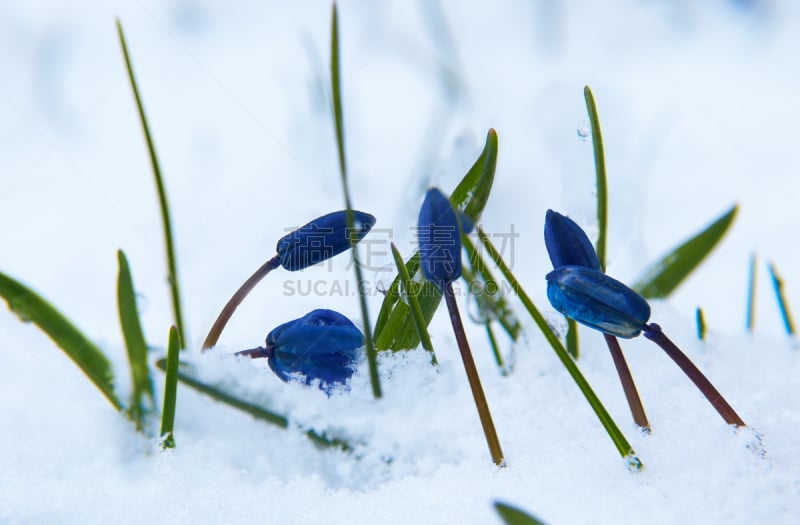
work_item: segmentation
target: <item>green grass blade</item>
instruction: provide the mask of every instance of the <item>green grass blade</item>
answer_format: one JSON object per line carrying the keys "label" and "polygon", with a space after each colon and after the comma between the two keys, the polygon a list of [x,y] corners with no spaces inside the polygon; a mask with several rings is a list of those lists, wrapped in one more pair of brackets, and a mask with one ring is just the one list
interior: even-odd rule
{"label": "green grass blade", "polygon": [[[332,10],[331,49],[331,72],[332,92],[335,132],[337,143],[341,180],[346,204],[348,228],[354,230],[354,219],[349,189],[344,142],[343,115],[342,115],[340,70],[337,9],[334,2]],[[377,366],[377,354],[366,302],[366,294],[357,245],[353,243],[352,248],[356,281],[359,292],[359,300],[363,323],[370,379],[374,397],[378,398],[382,397],[380,381]]]}
{"label": "green grass blade", "polygon": [[[219,402],[244,412],[259,420],[285,429],[289,429],[289,422],[286,417],[268,410],[247,400],[242,399],[236,395],[226,392],[224,388],[206,383],[193,375],[182,363],[177,370],[177,377],[178,381],[203,394]],[[348,451],[353,449],[347,442],[337,438],[331,438],[310,429],[306,434],[315,444],[322,447],[337,448]],[[167,371],[167,359],[161,359],[156,362],[156,366],[163,371]]]}
{"label": "green grass blade", "polygon": [[164,392],[164,400],[162,414],[160,437],[163,448],[175,448],[176,444],[174,436],[174,424],[176,409],[176,403],[178,376],[180,345],[178,333],[174,324],[170,329],[169,334],[165,370],[166,374]]}
{"label": "green grass blade", "polygon": [[122,406],[114,391],[113,372],[109,362],[101,350],[95,345],[54,307],[33,291],[5,274],[0,273],[0,294],[6,301],[10,310],[16,314],[23,322],[32,322],[48,336],[57,346],[61,348],[105,396],[115,409],[122,410]]}
{"label": "green grass blade", "polygon": [[573,319],[567,318],[567,332],[565,340],[566,345],[566,349],[572,358],[577,360],[579,357],[579,340],[578,325]]}
{"label": "green grass blade", "polygon": [[633,449],[578,368],[575,362],[568,353],[546,321],[503,260],[499,252],[494,246],[487,235],[478,226],[477,230],[479,238],[486,249],[489,256],[495,263],[515,291],[523,304],[568,372],[584,395],[619,452],[632,470],[640,470],[643,465]]}
{"label": "green grass blade", "polygon": [[427,328],[427,324],[419,304],[417,295],[418,291],[417,283],[412,282],[405,264],[399,251],[394,243],[391,243],[392,254],[405,291],[412,317],[423,347],[427,351],[431,354],[431,360],[433,365],[437,364],[437,360]]}
{"label": "green grass blade", "polygon": [[781,315],[787,334],[791,336],[795,334],[795,328],[787,301],[783,289],[783,282],[777,271],[775,265],[769,262],[768,267],[773,286]]}
{"label": "green grass blade", "polygon": [[682,281],[693,271],[714,248],[727,232],[735,217],[738,210],[738,204],[729,210],[702,231],[673,250],[648,270],[645,274],[633,287],[641,295],[649,299],[666,297],[675,290]]}
{"label": "green grass blade", "polygon": [[594,96],[588,84],[584,89],[584,95],[590,121],[596,173],[598,232],[598,237],[595,246],[602,270],[605,271],[606,259],[607,219],[607,203],[608,199],[607,188],[607,181],[604,150],[603,140],[597,108]]}
{"label": "green grass blade", "polygon": [[757,271],[757,255],[753,253],[750,260],[748,283],[747,305],[746,322],[746,328],[747,332],[752,333],[755,325],[755,306]]}
{"label": "green grass blade", "polygon": [[543,523],[529,514],[516,507],[498,501],[494,501],[494,505],[495,509],[500,516],[505,525],[543,525]]}
{"label": "green grass blade", "polygon": [[158,195],[165,240],[168,273],[167,278],[170,288],[175,324],[179,334],[180,344],[185,348],[187,344],[184,327],[181,304],[173,234],[167,196],[162,177],[160,166],[134,73],[121,23],[117,20],[117,30],[131,86],[135,99],[149,154]]}
{"label": "green grass blade", "polygon": [[697,334],[699,340],[704,341],[706,334],[706,327],[704,315],[702,308],[698,307],[696,310],[696,314]]}
{"label": "green grass blade", "polygon": [[132,392],[130,405],[127,410],[130,418],[134,421],[137,431],[144,431],[146,424],[146,420],[154,407],[154,399],[153,386],[148,364],[148,352],[147,345],[140,321],[132,278],[128,261],[123,251],[119,249],[118,254],[119,269],[117,287],[118,313],[126,347],[132,379]]}
{"label": "green grass blade", "polygon": [[[491,191],[495,175],[498,149],[497,133],[491,128],[487,134],[486,142],[481,154],[450,196],[451,203],[475,222],[480,218]],[[396,276],[385,297],[375,327],[375,340],[378,350],[400,350],[416,348],[420,343],[417,332],[407,305],[399,299],[400,277]],[[441,293],[435,285],[426,281],[422,286],[419,296],[419,303],[427,324],[430,322],[441,300]],[[406,263],[412,281],[419,269],[419,255],[417,251]]]}

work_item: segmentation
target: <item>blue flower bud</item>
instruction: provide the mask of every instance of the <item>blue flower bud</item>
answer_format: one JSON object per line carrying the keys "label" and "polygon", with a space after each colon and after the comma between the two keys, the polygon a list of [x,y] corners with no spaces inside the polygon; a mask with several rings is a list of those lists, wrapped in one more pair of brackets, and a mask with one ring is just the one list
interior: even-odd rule
{"label": "blue flower bud", "polygon": [[546,215],[544,234],[546,247],[552,263],[555,269],[570,265],[583,266],[597,270],[601,270],[599,258],[593,246],[585,232],[571,219],[552,210],[547,210]]}
{"label": "blue flower bud", "polygon": [[431,188],[427,192],[419,213],[418,222],[418,237],[421,266],[425,278],[442,287],[448,282],[458,279],[461,275],[461,225],[459,215],[452,206],[448,198],[438,188]]}
{"label": "blue flower bud", "polygon": [[352,243],[357,243],[370,231],[376,220],[374,216],[364,212],[353,210],[353,231],[348,228],[347,211],[340,211],[327,214],[314,220],[281,238],[277,243],[277,250],[281,266],[290,271],[295,271],[303,269],[328,259],[350,248]]}
{"label": "blue flower bud", "polygon": [[362,332],[345,316],[335,311],[324,309],[316,309],[302,317],[283,324],[272,330],[267,336],[265,352],[269,366],[280,379],[287,382],[302,375],[306,384],[310,384],[314,380],[319,380],[319,387],[329,393],[332,387],[338,383],[344,384],[351,377],[362,354],[364,339]]}
{"label": "blue flower bud", "polygon": [[559,268],[547,274],[546,278],[548,282],[547,293],[549,301],[556,310],[580,323],[608,334],[624,338],[631,338],[639,335],[645,326],[650,316],[650,307],[645,299],[629,287],[599,271],[588,267],[571,265]]}

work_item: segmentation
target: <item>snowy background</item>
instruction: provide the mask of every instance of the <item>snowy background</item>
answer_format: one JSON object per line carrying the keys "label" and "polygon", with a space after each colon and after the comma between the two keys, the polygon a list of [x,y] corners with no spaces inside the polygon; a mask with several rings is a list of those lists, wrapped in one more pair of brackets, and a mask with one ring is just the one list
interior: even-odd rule
{"label": "snowy background", "polygon": [[[218,352],[192,357],[210,378],[220,379],[290,415],[294,424],[341,432],[361,444],[355,457],[315,449],[300,432],[276,429],[179,387],[175,451],[160,453],[119,416],[67,358],[39,331],[0,309],[0,523],[214,522],[226,523],[499,523],[490,504],[498,499],[520,506],[549,523],[795,523],[800,509],[800,412],[797,346],[785,336],[764,264],[773,260],[785,279],[789,304],[800,304],[797,124],[800,120],[800,8],[788,1],[678,1],[443,3],[343,1],[339,7],[345,123],[354,205],[379,217],[366,276],[380,282],[390,235],[405,254],[413,249],[411,232],[422,193],[431,183],[450,191],[479,153],[489,127],[498,130],[500,150],[495,186],[482,220],[487,232],[516,232],[512,268],[550,320],[560,322],[545,300],[543,275],[550,269],[541,236],[545,209],[559,209],[595,233],[593,160],[583,93],[585,83],[594,88],[604,134],[610,193],[608,272],[631,282],[662,254],[738,202],[741,210],[729,235],[709,260],[666,302],[654,303],[654,315],[751,426],[734,434],[672,363],[647,340],[623,342],[652,425],[652,436],[637,434],[601,336],[584,329],[579,365],[647,466],[631,475],[574,384],[531,324],[523,344],[501,343],[517,367],[509,378],[499,377],[480,326],[468,323],[470,340],[509,465],[500,471],[491,464],[446,316],[439,311],[431,327],[441,366],[433,371],[420,350],[381,360],[385,400],[373,402],[365,369],[354,379],[351,392],[328,399],[318,391],[281,383],[260,363],[237,363],[224,354],[259,345],[271,327],[318,307],[335,308],[358,321],[357,300],[334,292],[333,284],[352,280],[346,257],[301,273],[274,272],[254,291],[228,326]],[[123,22],[170,196],[190,342],[197,347],[222,305],[241,282],[266,259],[285,230],[343,206],[328,100],[330,4],[289,2],[67,1],[0,3],[0,269],[42,293],[105,349],[115,364],[121,398],[126,399],[128,373],[116,311],[116,249],[123,248],[130,260],[148,341],[163,349],[171,319],[159,215],[149,163],[114,26],[115,16]],[[744,333],[747,271],[752,252],[761,260],[755,334]],[[710,333],[705,345],[694,336],[694,309],[703,306]],[[299,289],[317,283],[318,294],[294,293]],[[373,322],[382,299],[369,299]]]}

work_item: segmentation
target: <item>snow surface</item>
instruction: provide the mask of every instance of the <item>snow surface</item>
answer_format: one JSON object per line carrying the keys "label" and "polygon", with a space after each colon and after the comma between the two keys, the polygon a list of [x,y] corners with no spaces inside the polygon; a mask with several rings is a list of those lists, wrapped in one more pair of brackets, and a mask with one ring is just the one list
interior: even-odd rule
{"label": "snow surface", "polygon": [[[498,374],[481,327],[467,322],[470,340],[508,463],[503,470],[491,464],[447,318],[439,311],[431,329],[441,366],[433,370],[421,350],[380,359],[385,399],[373,401],[365,368],[354,378],[350,392],[327,397],[318,390],[280,383],[261,362],[238,362],[225,354],[260,344],[270,328],[318,307],[334,308],[358,320],[357,301],[336,291],[353,277],[346,257],[304,272],[271,274],[238,310],[215,352],[188,355],[204,374],[291,415],[293,429],[277,429],[181,387],[176,422],[177,450],[163,452],[133,429],[42,333],[0,310],[0,523],[500,523],[490,505],[497,499],[522,507],[548,523],[796,523],[800,505],[800,412],[797,345],[785,336],[763,264],[771,259],[783,274],[790,305],[800,301],[797,124],[800,120],[800,7],[790,1],[678,1],[443,3],[440,15],[430,3],[343,1],[340,6],[345,122],[354,204],[378,217],[367,275],[379,283],[389,262],[389,234],[405,254],[413,249],[411,230],[423,189],[432,183],[450,191],[476,157],[489,127],[498,129],[500,152],[495,187],[482,221],[489,233],[515,232],[513,269],[551,321],[561,323],[544,298],[544,275],[549,269],[541,233],[546,208],[559,209],[594,231],[593,161],[582,89],[590,83],[599,104],[610,179],[609,274],[631,282],[654,260],[737,202],[742,206],[734,227],[717,252],[666,302],[655,302],[653,315],[751,426],[736,432],[727,426],[665,355],[645,339],[622,343],[654,430],[649,436],[636,432],[601,336],[584,329],[579,365],[646,465],[642,473],[630,474],[579,391],[528,320],[525,341],[513,347],[501,340],[516,368],[509,378]],[[171,198],[189,335],[196,346],[235,287],[265,260],[285,230],[343,206],[326,91],[330,4],[128,0],[0,3],[0,223],[0,270],[35,287],[102,345],[114,362],[121,397],[127,398],[128,372],[115,308],[116,248],[124,248],[130,260],[149,342],[163,349],[171,319],[158,210],[146,152],[115,33],[114,17],[124,24]],[[756,334],[744,333],[746,275],[751,252],[760,254]],[[297,427],[337,432],[360,444],[353,455],[315,449]],[[703,345],[694,336],[694,309],[702,305],[711,334]],[[381,304],[378,294],[369,300],[373,321]]]}

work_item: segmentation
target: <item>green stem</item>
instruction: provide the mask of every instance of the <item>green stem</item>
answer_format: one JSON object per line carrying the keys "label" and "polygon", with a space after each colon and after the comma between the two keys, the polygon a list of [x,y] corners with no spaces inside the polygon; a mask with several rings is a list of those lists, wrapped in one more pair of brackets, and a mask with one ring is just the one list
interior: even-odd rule
{"label": "green stem", "polygon": [[237,308],[245,298],[260,281],[272,270],[280,266],[280,259],[277,255],[266,262],[252,275],[243,283],[226,304],[218,316],[208,334],[202,346],[203,351],[213,348],[217,343],[227,323]]}
{"label": "green stem", "polygon": [[[343,114],[341,100],[338,33],[338,21],[336,5],[334,2],[332,10],[331,68],[332,93],[335,131],[337,142],[340,172],[346,207],[348,228],[354,231],[354,220],[348,184],[348,179],[344,146]],[[367,351],[367,359],[374,398],[381,398],[382,394],[377,365],[377,352],[372,335],[372,330],[367,307],[364,286],[365,282],[363,278],[359,257],[355,239],[351,239],[351,243],[356,281],[358,286],[360,306],[363,322],[363,326]]]}
{"label": "green stem", "polygon": [[639,470],[644,466],[633,449],[590,386],[569,354],[550,328],[546,321],[505,263],[497,250],[483,230],[478,226],[477,232],[490,257],[496,264],[517,294],[526,309],[542,332],[560,360],[583,394],[592,408],[622,457],[628,461],[629,467],[635,470]]}
{"label": "green stem", "polygon": [[567,318],[566,348],[571,357],[576,360],[579,358],[579,338],[578,325],[573,319]]}
{"label": "green stem", "polygon": [[597,197],[598,237],[596,244],[596,249],[601,268],[605,271],[606,257],[607,217],[607,180],[603,140],[596,103],[591,88],[587,85],[584,89],[584,95],[590,120],[596,173]]}
{"label": "green stem", "polygon": [[470,386],[492,459],[496,465],[502,466],[504,462],[503,454],[480,380],[469,346],[455,299],[451,281],[447,282],[444,289],[444,294],[449,314]]}
{"label": "green stem", "polygon": [[116,24],[130,82],[135,99],[147,146],[158,194],[165,241],[168,272],[167,278],[170,288],[175,321],[179,336],[181,347],[185,348],[187,344],[184,327],[180,296],[176,261],[172,228],[166,191],[164,186],[159,163],[137,84],[121,23],[118,19]]}
{"label": "green stem", "polygon": [[406,266],[399,251],[394,243],[390,243],[393,256],[402,284],[405,289],[408,300],[409,307],[423,348],[431,354],[431,361],[434,365],[438,364],[437,360],[426,324],[417,296],[416,290],[412,288],[413,284]]}
{"label": "green stem", "polygon": [[162,420],[160,434],[162,440],[163,448],[175,448],[174,429],[174,424],[176,408],[176,402],[180,344],[176,327],[172,326],[169,332],[166,366],[166,375],[164,391],[164,401],[162,415]]}

